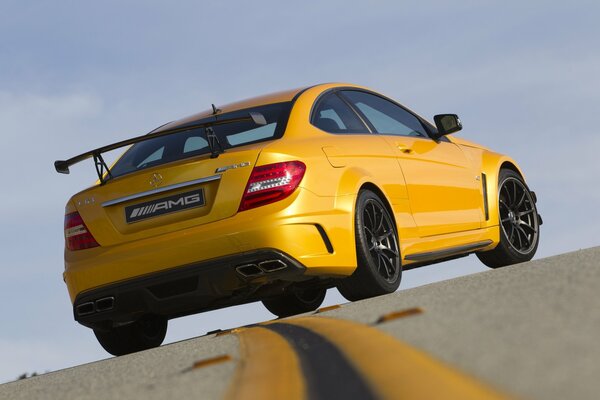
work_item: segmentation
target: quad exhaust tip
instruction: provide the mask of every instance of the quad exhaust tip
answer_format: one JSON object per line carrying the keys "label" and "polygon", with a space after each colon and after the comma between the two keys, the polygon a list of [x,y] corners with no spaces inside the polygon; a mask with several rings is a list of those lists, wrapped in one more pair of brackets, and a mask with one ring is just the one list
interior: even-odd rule
{"label": "quad exhaust tip", "polygon": [[76,308],[77,315],[82,316],[93,314],[95,311],[95,307],[94,302],[88,302],[78,305]]}
{"label": "quad exhaust tip", "polygon": [[248,264],[236,267],[237,272],[241,275],[247,278],[262,275],[263,271],[255,264]]}
{"label": "quad exhaust tip", "polygon": [[264,261],[259,263],[258,266],[261,270],[267,273],[268,273],[280,270],[287,268],[287,266],[283,261],[279,260],[267,260],[269,261]]}
{"label": "quad exhaust tip", "polygon": [[114,307],[115,298],[111,296],[112,297],[108,297],[100,299],[95,302],[97,312],[107,311],[113,309]]}
{"label": "quad exhaust tip", "polygon": [[110,296],[93,301],[83,303],[76,306],[76,312],[78,316],[84,316],[93,314],[97,312],[102,312],[110,310],[114,308],[115,300],[114,296]]}
{"label": "quad exhaust tip", "polygon": [[236,271],[241,275],[246,278],[250,278],[267,274],[277,271],[285,269],[288,267],[286,263],[280,260],[268,260],[253,264],[247,264],[241,265],[236,267]]}

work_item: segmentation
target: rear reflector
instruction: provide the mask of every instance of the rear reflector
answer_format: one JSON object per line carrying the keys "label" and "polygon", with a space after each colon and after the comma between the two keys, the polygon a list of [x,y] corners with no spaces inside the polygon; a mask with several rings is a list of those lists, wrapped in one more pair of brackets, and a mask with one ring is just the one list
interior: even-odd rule
{"label": "rear reflector", "polygon": [[65,215],[64,226],[66,247],[71,251],[91,248],[99,246],[99,245],[88,230],[79,213],[76,212]]}
{"label": "rear reflector", "polygon": [[304,175],[306,168],[305,164],[299,161],[291,161],[254,167],[249,179],[238,211],[242,211],[272,203],[284,199],[293,193],[300,183]]}

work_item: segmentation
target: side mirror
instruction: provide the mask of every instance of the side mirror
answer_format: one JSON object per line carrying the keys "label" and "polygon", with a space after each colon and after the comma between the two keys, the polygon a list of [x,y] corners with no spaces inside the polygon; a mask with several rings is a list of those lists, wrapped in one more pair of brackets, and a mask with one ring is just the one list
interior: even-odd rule
{"label": "side mirror", "polygon": [[462,129],[462,124],[459,118],[456,114],[440,114],[434,116],[434,120],[438,133],[436,136],[439,137],[454,133]]}

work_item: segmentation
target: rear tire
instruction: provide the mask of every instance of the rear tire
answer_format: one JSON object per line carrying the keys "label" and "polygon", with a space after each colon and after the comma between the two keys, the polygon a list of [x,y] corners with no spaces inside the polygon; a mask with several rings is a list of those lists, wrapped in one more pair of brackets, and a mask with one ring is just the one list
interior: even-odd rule
{"label": "rear tire", "polygon": [[368,190],[362,190],[358,196],[355,217],[355,238],[357,257],[357,268],[352,275],[339,281],[337,285],[339,291],[349,302],[391,293],[399,287],[402,270],[397,230],[392,216],[383,202],[376,194]]}
{"label": "rear tire", "polygon": [[534,198],[521,176],[512,170],[502,169],[499,174],[498,199],[498,207],[500,223],[500,241],[496,248],[490,251],[477,253],[477,257],[487,266],[491,268],[497,268],[528,261],[532,259],[537,249],[539,242],[540,223]]}
{"label": "rear tire", "polygon": [[315,310],[322,304],[326,294],[326,288],[310,288],[302,289],[292,286],[282,295],[269,299],[263,300],[262,303],[270,312],[279,317],[282,318]]}
{"label": "rear tire", "polygon": [[116,356],[124,355],[160,346],[166,335],[168,323],[167,319],[156,316],[147,316],[133,323],[111,329],[107,331],[99,330],[94,329],[94,333],[101,346],[109,353]]}

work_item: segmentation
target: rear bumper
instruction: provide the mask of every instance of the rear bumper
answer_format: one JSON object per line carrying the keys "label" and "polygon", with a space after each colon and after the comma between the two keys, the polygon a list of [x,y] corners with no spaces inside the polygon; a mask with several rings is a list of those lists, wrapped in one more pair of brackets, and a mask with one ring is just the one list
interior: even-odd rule
{"label": "rear bumper", "polygon": [[289,198],[277,203],[238,213],[234,216],[207,224],[110,246],[104,246],[78,251],[65,251],[65,270],[64,277],[72,302],[83,293],[120,282],[192,265],[203,265],[203,262],[255,251],[259,249],[274,249],[293,258],[306,267],[305,276],[341,276],[350,275],[356,267],[354,247],[346,245],[353,242],[353,196],[329,197],[320,197],[307,190],[300,189]]}
{"label": "rear bumper", "polygon": [[211,260],[120,282],[84,292],[76,297],[73,307],[74,317],[80,323],[91,328],[104,329],[134,321],[146,314],[160,315],[169,319],[200,312],[258,300],[267,296],[277,294],[292,282],[306,279],[304,275],[305,267],[287,254],[271,249],[262,249]]}

